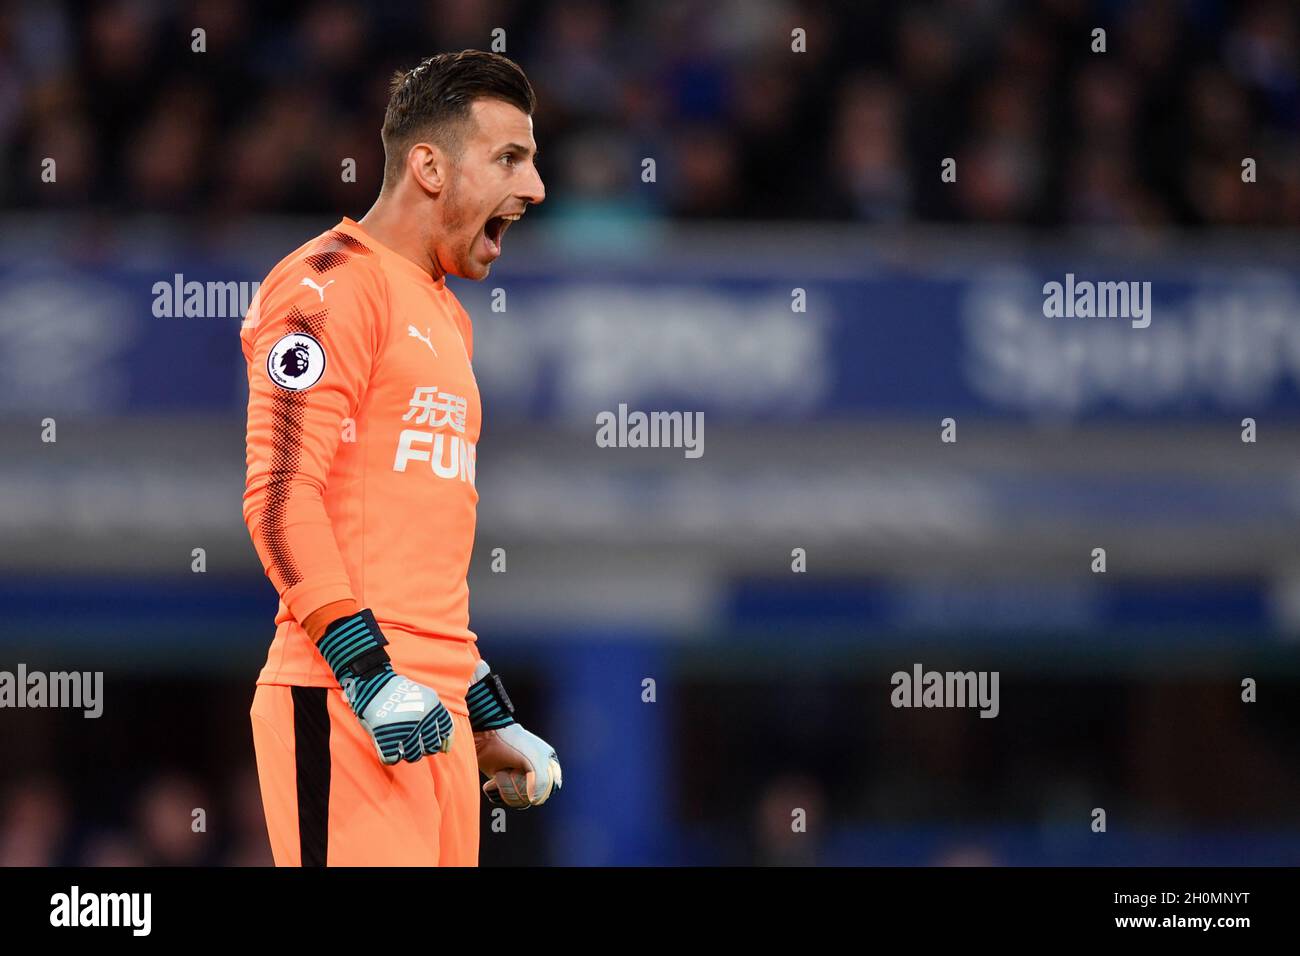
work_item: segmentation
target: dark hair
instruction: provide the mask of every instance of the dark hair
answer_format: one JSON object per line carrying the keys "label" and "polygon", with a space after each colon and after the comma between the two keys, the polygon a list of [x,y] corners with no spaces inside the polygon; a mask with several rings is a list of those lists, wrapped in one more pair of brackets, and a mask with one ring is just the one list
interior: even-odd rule
{"label": "dark hair", "polygon": [[443,53],[427,58],[410,71],[398,71],[393,77],[382,132],[385,155],[385,184],[396,181],[400,176],[406,152],[418,138],[427,137],[455,157],[460,155],[473,101],[480,98],[499,99],[531,115],[537,106],[535,94],[522,69],[510,59],[499,54],[475,50],[465,50],[457,53]]}

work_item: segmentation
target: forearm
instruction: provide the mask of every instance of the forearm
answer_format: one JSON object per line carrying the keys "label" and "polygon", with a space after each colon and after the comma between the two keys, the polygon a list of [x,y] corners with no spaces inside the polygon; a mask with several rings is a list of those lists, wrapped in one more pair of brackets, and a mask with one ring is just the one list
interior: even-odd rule
{"label": "forearm", "polygon": [[[267,576],[294,618],[316,639],[330,621],[360,608],[337,543],[333,526],[315,482],[300,476],[264,482],[251,482],[245,497],[245,517],[251,538]],[[321,621],[316,615],[328,608],[332,610],[345,603],[351,607]],[[310,619],[315,628],[306,626]]]}

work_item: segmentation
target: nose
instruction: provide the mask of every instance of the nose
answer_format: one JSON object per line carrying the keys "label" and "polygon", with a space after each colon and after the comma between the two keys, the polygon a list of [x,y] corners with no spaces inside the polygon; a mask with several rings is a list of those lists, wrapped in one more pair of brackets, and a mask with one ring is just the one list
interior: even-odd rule
{"label": "nose", "polygon": [[543,202],[546,194],[545,187],[536,165],[530,165],[531,171],[531,176],[524,186],[524,190],[519,197],[527,203],[538,204]]}

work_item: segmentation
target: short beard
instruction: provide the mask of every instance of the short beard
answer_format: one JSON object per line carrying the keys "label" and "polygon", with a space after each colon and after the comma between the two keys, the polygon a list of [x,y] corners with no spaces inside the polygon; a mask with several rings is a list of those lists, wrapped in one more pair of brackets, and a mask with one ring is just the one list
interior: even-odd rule
{"label": "short beard", "polygon": [[465,218],[459,199],[459,188],[460,175],[454,166],[449,175],[445,189],[444,202],[443,227],[449,233],[457,230],[464,224]]}
{"label": "short beard", "polygon": [[443,240],[453,247],[457,258],[454,263],[447,263],[460,271],[464,271],[469,264],[475,236],[470,237],[468,244],[464,249],[459,247],[460,231],[469,224],[469,218],[459,196],[459,188],[460,176],[457,170],[453,167],[444,190],[442,224]]}

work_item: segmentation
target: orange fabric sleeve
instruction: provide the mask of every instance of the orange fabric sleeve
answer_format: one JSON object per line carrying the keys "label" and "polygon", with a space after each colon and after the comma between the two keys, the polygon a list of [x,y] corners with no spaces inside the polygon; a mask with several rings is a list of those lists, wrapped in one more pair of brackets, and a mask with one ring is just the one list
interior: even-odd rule
{"label": "orange fabric sleeve", "polygon": [[348,419],[353,422],[366,392],[386,305],[382,279],[356,259],[323,275],[311,263],[329,260],[315,255],[296,268],[284,269],[261,286],[255,318],[241,335],[248,368],[247,473],[243,507],[245,521],[264,569],[290,612],[301,624],[328,605],[357,601],[322,497]]}
{"label": "orange fabric sleeve", "polygon": [[360,612],[361,608],[354,600],[348,599],[340,601],[333,602],[313,612],[300,622],[314,643],[319,643],[320,638],[331,623],[341,618],[350,617]]}

